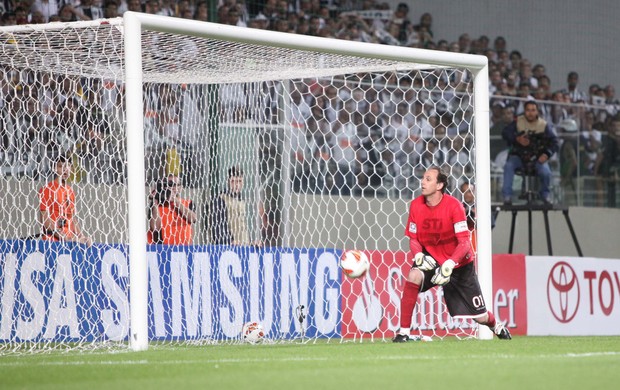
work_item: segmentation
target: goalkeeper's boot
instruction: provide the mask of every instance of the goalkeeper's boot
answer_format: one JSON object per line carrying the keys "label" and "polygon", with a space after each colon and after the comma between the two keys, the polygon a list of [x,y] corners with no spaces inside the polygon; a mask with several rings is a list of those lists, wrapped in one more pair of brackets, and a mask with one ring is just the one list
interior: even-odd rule
{"label": "goalkeeper's boot", "polygon": [[508,329],[502,324],[498,322],[493,330],[499,339],[505,340],[509,340],[512,338],[510,333]]}
{"label": "goalkeeper's boot", "polygon": [[409,335],[403,334],[396,334],[394,338],[391,340],[395,343],[402,343],[410,341],[410,339]]}

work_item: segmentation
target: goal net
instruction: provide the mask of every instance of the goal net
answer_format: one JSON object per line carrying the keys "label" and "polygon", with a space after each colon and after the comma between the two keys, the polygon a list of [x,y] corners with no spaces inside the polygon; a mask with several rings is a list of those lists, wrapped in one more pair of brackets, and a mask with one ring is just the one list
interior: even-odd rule
{"label": "goal net", "polygon": [[[239,343],[244,322],[260,322],[266,340],[389,340],[399,327],[400,288],[413,259],[403,232],[410,200],[419,194],[419,179],[427,166],[440,165],[450,173],[450,192],[460,198],[462,183],[476,183],[477,222],[471,228],[490,238],[490,209],[488,178],[488,100],[486,61],[481,57],[275,33],[129,12],[123,19],[0,28],[0,200],[0,354],[59,349],[125,348],[146,349],[149,342]],[[444,306],[440,287],[420,296],[413,318],[414,331],[429,337],[477,337],[479,331],[471,320],[450,318]],[[367,276],[355,280],[344,277],[338,265],[343,249],[363,249],[372,261]],[[477,245],[479,275],[490,308],[490,239],[482,240]]]}

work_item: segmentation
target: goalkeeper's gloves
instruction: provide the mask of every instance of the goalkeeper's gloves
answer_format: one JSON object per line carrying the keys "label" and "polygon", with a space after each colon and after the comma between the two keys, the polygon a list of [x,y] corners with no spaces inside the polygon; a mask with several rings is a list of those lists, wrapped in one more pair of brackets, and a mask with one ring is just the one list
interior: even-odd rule
{"label": "goalkeeper's gloves", "polygon": [[450,280],[451,275],[456,264],[452,259],[448,259],[440,267],[436,269],[435,274],[431,279],[431,282],[437,285],[442,286],[448,283]]}
{"label": "goalkeeper's gloves", "polygon": [[417,268],[421,270],[422,271],[429,271],[434,269],[438,266],[437,265],[436,261],[430,256],[423,254],[425,253],[419,252],[414,257],[414,262]]}

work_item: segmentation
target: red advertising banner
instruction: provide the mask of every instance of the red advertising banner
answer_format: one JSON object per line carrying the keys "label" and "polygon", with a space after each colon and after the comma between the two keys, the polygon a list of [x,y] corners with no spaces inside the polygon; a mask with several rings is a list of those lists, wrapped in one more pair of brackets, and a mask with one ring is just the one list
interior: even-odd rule
{"label": "red advertising banner", "polygon": [[[402,251],[366,251],[372,265],[366,276],[358,279],[350,279],[345,276],[341,286],[342,298],[342,336],[346,338],[363,337],[392,337],[399,329],[400,303],[402,287],[405,275],[409,272],[412,261],[410,254]],[[508,326],[513,334],[527,334],[527,311],[525,285],[525,257],[521,255],[498,255],[493,257],[493,300],[492,305],[487,302],[487,307]],[[475,323],[470,320],[453,319],[448,314],[444,303],[442,288],[434,288],[418,296],[418,302],[413,314],[412,333],[425,335],[442,337],[447,335],[468,336],[475,334]]]}
{"label": "red advertising banner", "polygon": [[493,300],[492,307],[487,301],[487,308],[492,311],[499,320],[503,321],[513,335],[526,335],[528,329],[527,306],[526,273],[526,268],[525,255],[521,254],[501,254],[493,256],[493,271],[492,275],[493,283]]}
{"label": "red advertising banner", "polygon": [[388,331],[392,333],[399,328],[399,321],[401,286],[404,273],[410,268],[411,260],[406,252],[374,251],[366,251],[372,265],[365,277],[357,279],[350,279],[345,276],[341,286],[342,298],[342,337],[368,337],[372,336],[381,337]]}

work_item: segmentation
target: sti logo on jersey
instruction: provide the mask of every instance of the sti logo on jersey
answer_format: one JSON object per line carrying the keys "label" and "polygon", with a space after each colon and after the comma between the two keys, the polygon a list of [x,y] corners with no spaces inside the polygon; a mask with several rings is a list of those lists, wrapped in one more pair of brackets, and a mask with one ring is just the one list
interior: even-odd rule
{"label": "sti logo on jersey", "polygon": [[431,229],[434,230],[442,230],[443,224],[441,219],[437,218],[428,218],[423,221],[422,225],[425,230]]}
{"label": "sti logo on jersey", "polygon": [[409,229],[408,229],[410,233],[417,234],[417,228],[415,223],[411,222],[409,225]]}

